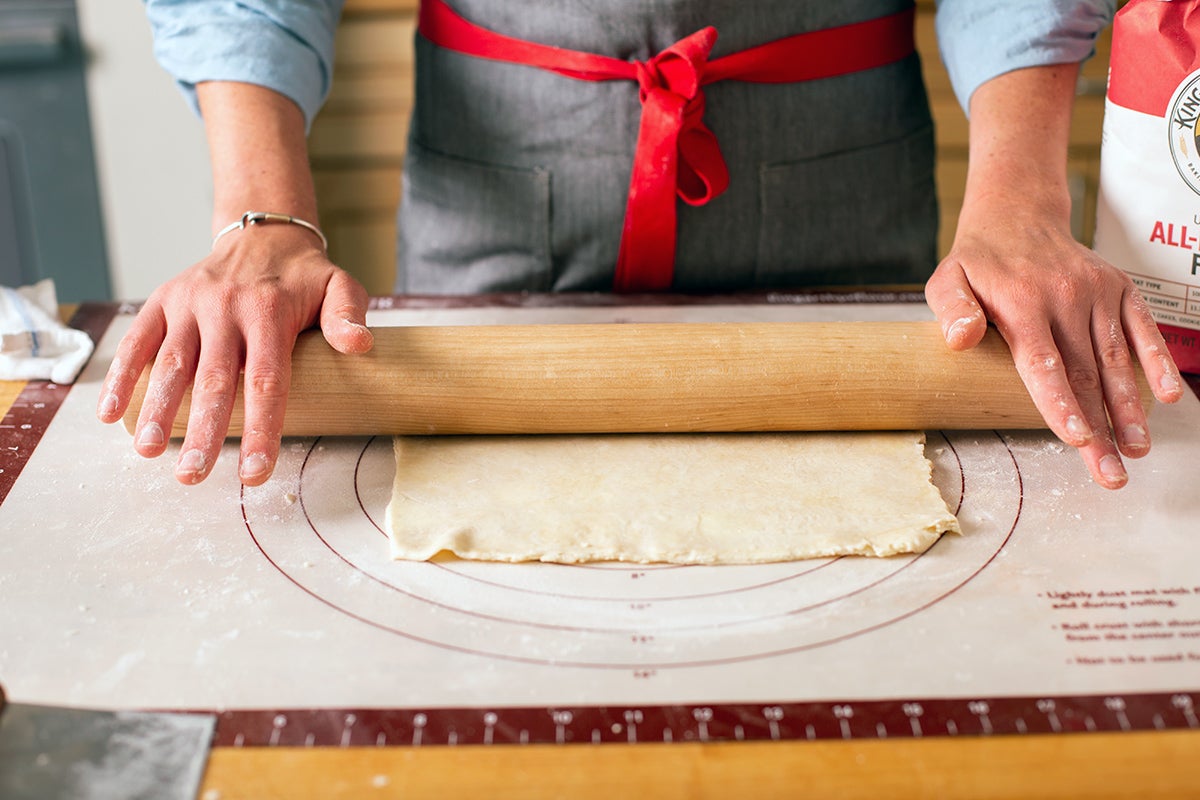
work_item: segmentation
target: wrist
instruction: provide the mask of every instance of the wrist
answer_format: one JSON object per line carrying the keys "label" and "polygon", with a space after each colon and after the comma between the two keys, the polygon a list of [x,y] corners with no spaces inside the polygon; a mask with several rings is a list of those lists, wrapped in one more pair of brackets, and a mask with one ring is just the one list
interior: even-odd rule
{"label": "wrist", "polygon": [[[314,233],[299,225],[274,223],[264,224],[259,223],[234,228],[214,241],[210,253],[221,260],[232,259],[236,262],[253,262],[265,265],[281,260],[309,262],[310,256],[326,260],[328,256],[322,242]],[[236,221],[240,222],[240,214]]]}
{"label": "wrist", "polygon": [[241,219],[246,212],[259,212],[291,216],[311,223],[319,228],[320,222],[315,200],[311,196],[307,199],[295,193],[259,192],[231,192],[229,198],[214,203],[211,219],[211,233],[214,237],[220,230]]}
{"label": "wrist", "polygon": [[1071,211],[1071,198],[1064,180],[1047,179],[1043,176],[1019,175],[1013,171],[1006,174],[983,177],[968,181],[959,218],[959,224],[977,224],[991,220],[1000,220],[1008,224],[1020,223],[1070,227]]}
{"label": "wrist", "polygon": [[303,230],[319,241],[323,252],[328,252],[328,240],[316,223],[293,215],[280,213],[248,210],[233,221],[217,230],[212,241],[212,250],[216,249],[220,241],[227,236],[235,234],[257,226],[270,226],[287,225],[294,226]]}

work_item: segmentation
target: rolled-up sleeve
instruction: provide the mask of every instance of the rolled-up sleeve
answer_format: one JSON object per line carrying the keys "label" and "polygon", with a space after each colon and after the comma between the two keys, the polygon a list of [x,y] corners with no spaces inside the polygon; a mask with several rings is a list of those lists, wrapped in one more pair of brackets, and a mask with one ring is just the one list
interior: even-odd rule
{"label": "rolled-up sleeve", "polygon": [[174,77],[193,109],[198,109],[194,86],[199,82],[223,80],[250,83],[270,88],[292,99],[303,111],[309,125],[330,90],[333,66],[334,34],[344,0],[144,0],[154,37],[154,53],[160,64]]}
{"label": "rolled-up sleeve", "polygon": [[1096,37],[1110,23],[1115,12],[1116,0],[1006,0],[1002,2],[985,2],[981,0],[939,0],[936,19],[939,48],[957,97],[964,109],[968,111],[971,95],[983,83],[1006,72],[1027,67],[1081,62],[1092,54]]}

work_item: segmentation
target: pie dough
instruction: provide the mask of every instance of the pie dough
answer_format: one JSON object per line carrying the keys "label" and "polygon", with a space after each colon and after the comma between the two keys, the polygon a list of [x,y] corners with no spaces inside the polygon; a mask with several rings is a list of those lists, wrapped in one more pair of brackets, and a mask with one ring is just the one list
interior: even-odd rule
{"label": "pie dough", "polygon": [[593,561],[662,562],[682,564],[756,563],[850,554],[880,556],[924,551],[946,531],[959,532],[958,523],[930,479],[932,467],[923,454],[923,433],[792,433],[784,434],[681,434],[653,435],[396,437],[396,478],[386,517],[395,559],[427,560],[444,551],[465,559],[572,563]]}

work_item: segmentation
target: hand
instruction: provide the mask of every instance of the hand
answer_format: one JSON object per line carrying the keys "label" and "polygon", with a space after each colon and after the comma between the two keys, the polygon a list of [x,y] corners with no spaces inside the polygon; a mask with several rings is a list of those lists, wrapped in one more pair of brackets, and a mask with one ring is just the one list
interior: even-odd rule
{"label": "hand", "polygon": [[242,483],[255,486],[267,481],[276,464],[291,372],[291,352],[298,333],[318,322],[328,343],[343,354],[369,351],[374,339],[365,326],[367,292],[359,283],[328,260],[314,235],[292,224],[257,225],[224,236],[212,253],[152,293],[119,346],[103,385],[97,413],[100,420],[111,424],[123,416],[138,378],[149,361],[154,360],[145,401],[135,428],[134,448],[146,458],[162,454],[187,385],[193,388],[187,431],[175,469],[176,479],[185,484],[197,484],[210,474],[227,431],[240,372],[244,366],[245,414],[239,469]]}
{"label": "hand", "polygon": [[948,345],[957,351],[975,346],[981,339],[990,319],[1010,346],[1016,367],[1033,400],[1052,431],[1066,444],[1078,448],[1096,483],[1114,490],[1129,480],[1120,455],[1138,459],[1150,450],[1150,437],[1129,348],[1141,364],[1155,396],[1164,403],[1181,399],[1184,385],[1142,297],[1125,274],[1073,239],[1061,214],[1011,211],[1022,206],[1011,203],[993,207],[992,213],[964,213],[952,250],[926,285],[926,298],[941,324]]}

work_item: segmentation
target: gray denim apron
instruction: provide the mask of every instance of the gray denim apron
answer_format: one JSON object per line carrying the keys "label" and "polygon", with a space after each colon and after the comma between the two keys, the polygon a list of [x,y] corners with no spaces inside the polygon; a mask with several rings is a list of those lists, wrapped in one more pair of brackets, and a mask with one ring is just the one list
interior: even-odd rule
{"label": "gray denim apron", "polygon": [[[641,109],[636,82],[587,82],[522,65],[483,60],[435,46],[417,34],[416,100],[404,170],[396,290],[401,293],[470,293],[500,291],[610,290],[619,245]],[[678,203],[678,235],[673,290],[699,292],[744,289],[924,282],[935,266],[937,217],[932,124],[917,54],[894,64],[848,75],[792,84],[715,83],[706,87],[705,122],[717,136],[731,175],[728,191],[701,208]],[[645,60],[708,24],[719,30],[713,58],[789,35],[875,18],[911,7],[911,0],[759,0],[588,0],[551,4],[540,0],[449,0],[454,10],[472,22],[507,36],[633,60]]]}

